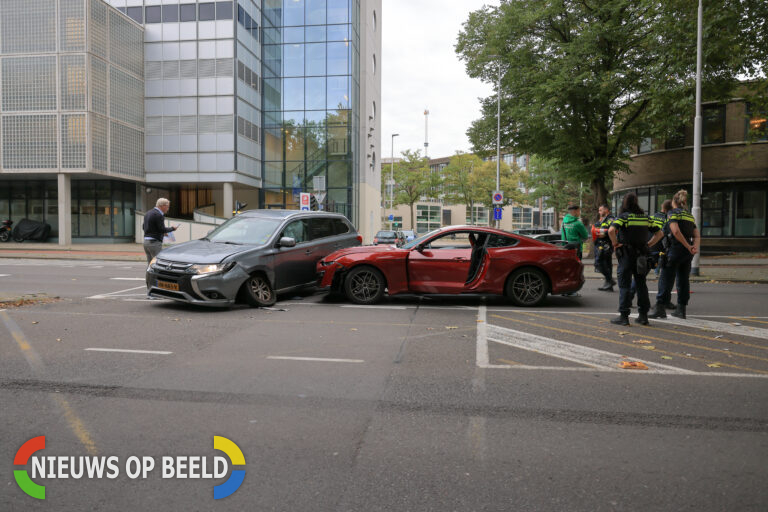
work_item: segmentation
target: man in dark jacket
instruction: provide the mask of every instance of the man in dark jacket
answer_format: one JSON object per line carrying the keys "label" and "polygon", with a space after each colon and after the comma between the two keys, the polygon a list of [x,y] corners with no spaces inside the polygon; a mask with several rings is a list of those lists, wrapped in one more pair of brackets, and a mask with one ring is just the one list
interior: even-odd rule
{"label": "man in dark jacket", "polygon": [[158,198],[155,208],[147,212],[144,218],[143,228],[144,232],[144,248],[148,264],[162,249],[163,238],[165,234],[176,230],[179,226],[166,227],[164,223],[164,216],[168,211],[170,203],[168,199],[164,198]]}

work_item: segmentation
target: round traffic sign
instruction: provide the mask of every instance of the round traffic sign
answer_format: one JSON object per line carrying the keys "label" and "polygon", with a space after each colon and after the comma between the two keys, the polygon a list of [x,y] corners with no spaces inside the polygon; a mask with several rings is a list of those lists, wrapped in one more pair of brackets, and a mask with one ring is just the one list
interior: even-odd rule
{"label": "round traffic sign", "polygon": [[493,200],[496,201],[502,201],[503,197],[501,193],[496,193],[495,195],[494,193]]}

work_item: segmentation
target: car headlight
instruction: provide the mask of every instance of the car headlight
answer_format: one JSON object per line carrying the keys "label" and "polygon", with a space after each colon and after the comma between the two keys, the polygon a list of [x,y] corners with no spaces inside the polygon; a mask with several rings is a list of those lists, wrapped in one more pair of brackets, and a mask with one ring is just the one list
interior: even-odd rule
{"label": "car headlight", "polygon": [[157,260],[157,257],[153,257],[149,263],[148,267],[150,268],[153,267]]}
{"label": "car headlight", "polygon": [[187,270],[187,272],[200,275],[212,274],[217,273],[226,272],[234,266],[234,263],[230,262],[231,263],[213,264],[205,264],[191,265]]}

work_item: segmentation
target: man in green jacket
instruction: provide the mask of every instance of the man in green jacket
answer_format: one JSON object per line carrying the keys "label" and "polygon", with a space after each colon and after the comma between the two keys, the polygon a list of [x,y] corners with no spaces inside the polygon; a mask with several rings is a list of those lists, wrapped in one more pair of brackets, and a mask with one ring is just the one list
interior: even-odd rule
{"label": "man in green jacket", "polygon": [[580,220],[580,206],[571,203],[568,207],[568,213],[564,218],[562,228],[562,239],[570,244],[575,244],[577,247],[577,255],[580,260],[582,259],[582,245],[584,241],[588,239],[589,235],[584,225]]}

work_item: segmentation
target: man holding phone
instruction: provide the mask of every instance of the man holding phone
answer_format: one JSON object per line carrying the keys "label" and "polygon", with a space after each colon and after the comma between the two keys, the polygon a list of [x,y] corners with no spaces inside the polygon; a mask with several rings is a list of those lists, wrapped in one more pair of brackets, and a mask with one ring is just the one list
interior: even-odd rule
{"label": "man holding phone", "polygon": [[164,217],[168,210],[171,202],[165,198],[158,198],[155,208],[146,213],[143,224],[144,236],[143,244],[148,264],[162,250],[162,246],[164,235],[177,230],[179,226],[166,227],[164,223]]}

